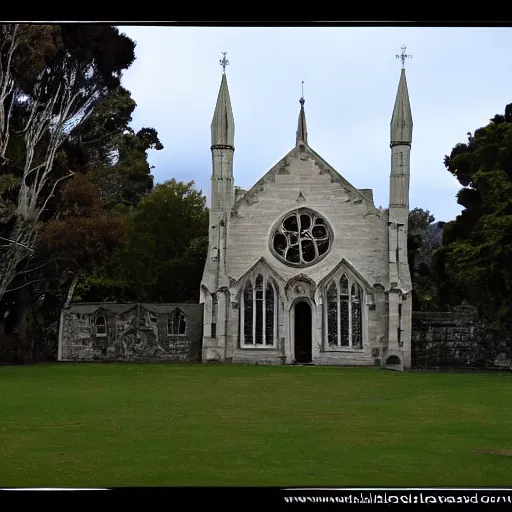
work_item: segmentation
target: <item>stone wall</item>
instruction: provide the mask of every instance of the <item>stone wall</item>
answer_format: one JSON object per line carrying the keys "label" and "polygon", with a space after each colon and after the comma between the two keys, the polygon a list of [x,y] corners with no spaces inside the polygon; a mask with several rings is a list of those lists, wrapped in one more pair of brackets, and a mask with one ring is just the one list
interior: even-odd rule
{"label": "stone wall", "polygon": [[483,324],[479,319],[475,309],[470,306],[463,304],[451,312],[413,312],[412,319],[412,366],[417,369],[440,368],[478,368],[482,369],[501,368],[509,368],[512,364],[507,348],[507,341],[490,327]]}
{"label": "stone wall", "polygon": [[140,304],[74,303],[67,309],[62,311],[60,320],[58,354],[58,361],[94,361],[199,362],[201,357],[202,324],[203,306],[198,304]]}

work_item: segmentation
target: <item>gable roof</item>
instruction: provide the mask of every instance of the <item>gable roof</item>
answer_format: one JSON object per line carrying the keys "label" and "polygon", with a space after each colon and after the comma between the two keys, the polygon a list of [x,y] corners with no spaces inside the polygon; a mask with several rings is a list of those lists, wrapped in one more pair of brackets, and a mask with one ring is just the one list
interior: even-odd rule
{"label": "gable roof", "polygon": [[346,268],[348,272],[358,279],[370,293],[375,283],[371,283],[357,270],[353,264],[349,262],[346,258],[342,258],[340,262],[325,276],[322,278],[318,284],[319,289],[326,284],[335,274],[339,272],[342,267]]}
{"label": "gable roof", "polygon": [[[352,201],[356,203],[365,202],[369,207],[377,212],[377,208],[373,205],[373,200],[361,190],[356,188],[344,178],[328,163],[309,146],[301,149],[302,154],[306,153],[313,159],[320,170],[320,174],[328,173],[331,176],[331,182],[336,182],[349,192]],[[275,182],[275,176],[278,174],[290,174],[290,170],[286,169],[290,166],[289,158],[298,156],[300,149],[296,147],[291,150],[283,157],[261,178],[243,195],[234,203],[231,214],[236,215],[240,206],[245,202],[250,202],[255,195],[264,190],[264,184],[271,182]]]}
{"label": "gable roof", "polygon": [[158,314],[168,314],[179,308],[186,316],[190,316],[185,310],[189,312],[190,308],[202,307],[202,304],[188,303],[162,303],[158,304],[140,303],[97,303],[77,302],[75,303],[71,303],[69,309],[65,310],[71,313],[84,314],[93,314],[100,310],[107,313],[116,314],[124,314],[138,307],[143,310]]}
{"label": "gable roof", "polygon": [[286,282],[272,266],[268,263],[266,259],[262,256],[255,261],[236,281],[237,287],[244,281],[245,281],[248,276],[260,266],[264,268],[267,273],[276,280],[276,282],[281,284],[281,286],[284,286]]}

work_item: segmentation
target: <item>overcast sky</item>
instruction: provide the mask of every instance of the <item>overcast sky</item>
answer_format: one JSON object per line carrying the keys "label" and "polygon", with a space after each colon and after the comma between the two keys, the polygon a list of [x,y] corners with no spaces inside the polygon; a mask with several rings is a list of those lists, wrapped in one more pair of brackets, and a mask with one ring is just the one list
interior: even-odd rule
{"label": "overcast sky", "polygon": [[404,43],[411,58],[405,61],[414,126],[411,159],[410,206],[428,209],[438,221],[450,221],[462,211],[455,198],[460,185],[444,166],[443,159],[457,142],[466,142],[468,133],[484,125],[512,101],[510,54],[512,47],[512,29],[507,27],[490,28],[356,27],[173,27],[123,26],[119,28],[136,42],[136,61],[125,74],[123,84],[130,91],[137,104],[132,125],[136,129],[153,126],[157,131],[165,149],[149,152],[156,184],[172,178],[185,181],[193,180],[209,199],[211,170],[210,127],[222,74],[219,61],[225,51],[230,64],[226,70],[235,121],[235,147],[234,168],[235,184],[248,189],[294,146],[303,80],[309,145],[357,188],[373,188],[376,206],[388,207],[390,163],[389,128],[402,63],[396,57]]}

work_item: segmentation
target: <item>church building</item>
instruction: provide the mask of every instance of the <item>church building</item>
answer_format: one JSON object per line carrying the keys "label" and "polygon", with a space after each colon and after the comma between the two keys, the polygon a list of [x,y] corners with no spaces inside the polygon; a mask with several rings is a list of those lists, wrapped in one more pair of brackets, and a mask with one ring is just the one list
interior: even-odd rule
{"label": "church building", "polygon": [[411,367],[411,344],[412,286],[407,257],[407,236],[409,205],[410,156],[413,125],[404,66],[401,71],[390,127],[391,158],[389,208],[381,209],[374,206],[372,189],[358,188],[346,180],[309,145],[304,102],[301,97],[295,146],[248,191],[234,186],[235,125],[223,59],[224,68],[211,128],[212,178],[208,253],[200,289],[200,301],[203,305],[202,361],[266,364],[364,365]]}

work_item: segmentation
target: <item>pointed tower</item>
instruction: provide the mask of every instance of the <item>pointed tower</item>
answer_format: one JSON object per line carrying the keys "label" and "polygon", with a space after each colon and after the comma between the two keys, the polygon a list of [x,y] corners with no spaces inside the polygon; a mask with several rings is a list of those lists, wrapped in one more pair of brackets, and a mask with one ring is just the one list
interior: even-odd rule
{"label": "pointed tower", "polygon": [[232,207],[234,198],[233,167],[234,139],[234,120],[225,71],[225,66],[227,63],[224,56],[224,71],[222,76],[221,83],[215,110],[211,125],[212,177],[212,186],[211,209],[214,212],[226,211]]}
{"label": "pointed tower", "polygon": [[[298,126],[296,136],[296,148],[299,152],[302,159],[308,145],[307,134],[307,128],[305,112],[304,107],[305,100],[302,91],[302,95],[299,101],[301,105],[298,120]],[[303,87],[304,82],[302,82]]]}
{"label": "pointed tower", "polygon": [[219,61],[223,68],[223,72],[217,101],[211,125],[212,176],[211,181],[211,204],[209,218],[209,246],[201,284],[200,297],[200,302],[204,304],[203,351],[203,360],[225,360],[225,330],[230,294],[226,292],[229,282],[226,272],[226,236],[231,209],[235,198],[233,171],[234,137],[234,120],[226,76],[225,69],[229,62],[226,59],[226,53],[223,53],[223,59]]}
{"label": "pointed tower", "polygon": [[390,209],[393,208],[397,214],[400,210],[400,217],[397,221],[402,220],[403,214],[407,215],[409,203],[410,152],[411,148],[413,123],[407,85],[406,77],[404,68],[402,68],[397,94],[390,127],[391,142],[390,145],[392,154],[391,167],[390,196]]}
{"label": "pointed tower", "polygon": [[307,127],[304,106],[305,100],[302,94],[300,101],[301,106],[298,119],[298,127],[296,137],[296,143],[297,147],[304,147],[308,145],[307,136]]}
{"label": "pointed tower", "polygon": [[409,208],[410,156],[413,124],[405,71],[404,64],[406,58],[411,56],[405,54],[406,47],[402,47],[402,54],[396,56],[402,60],[401,74],[390,126],[391,168],[390,181],[389,228],[389,325],[388,338],[390,354],[396,354],[405,366],[410,367],[410,347],[412,308],[411,292],[412,285],[407,256],[407,231]]}

